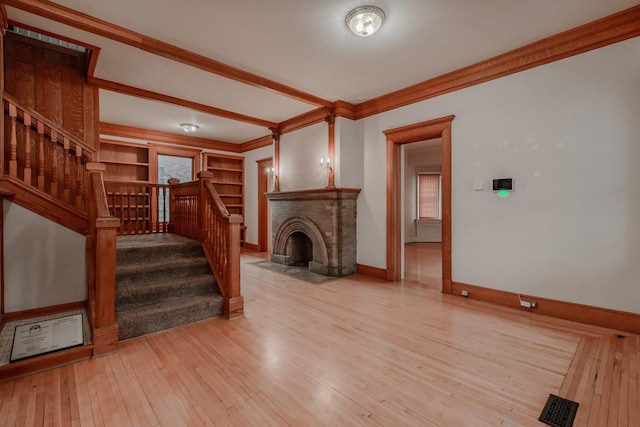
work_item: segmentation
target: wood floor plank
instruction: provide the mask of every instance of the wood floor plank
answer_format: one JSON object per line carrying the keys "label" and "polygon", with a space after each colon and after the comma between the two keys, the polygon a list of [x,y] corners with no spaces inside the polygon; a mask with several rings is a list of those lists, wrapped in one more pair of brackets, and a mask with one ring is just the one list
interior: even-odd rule
{"label": "wood floor plank", "polygon": [[121,343],[120,352],[0,383],[0,426],[34,425],[91,426],[447,426],[534,426],[549,394],[558,394],[581,403],[574,426],[640,426],[638,372],[640,336],[627,334],[619,339],[618,332],[441,294],[437,288],[420,283],[420,270],[433,274],[433,269],[414,268],[415,281],[388,283],[356,275],[315,284],[257,266],[262,259],[244,254],[242,258],[242,282],[246,317],[232,321],[213,319]]}

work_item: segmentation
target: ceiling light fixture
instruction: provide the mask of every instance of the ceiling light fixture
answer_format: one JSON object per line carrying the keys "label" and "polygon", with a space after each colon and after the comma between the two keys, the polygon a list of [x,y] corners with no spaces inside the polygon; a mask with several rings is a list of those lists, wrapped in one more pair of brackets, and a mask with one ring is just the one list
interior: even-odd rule
{"label": "ceiling light fixture", "polygon": [[381,26],[385,17],[384,11],[378,7],[369,5],[358,7],[349,12],[345,21],[347,25],[354,34],[363,37],[369,36],[375,33]]}
{"label": "ceiling light fixture", "polygon": [[193,124],[184,123],[180,125],[184,131],[184,132],[189,133],[195,132],[195,131],[200,127],[194,124]]}

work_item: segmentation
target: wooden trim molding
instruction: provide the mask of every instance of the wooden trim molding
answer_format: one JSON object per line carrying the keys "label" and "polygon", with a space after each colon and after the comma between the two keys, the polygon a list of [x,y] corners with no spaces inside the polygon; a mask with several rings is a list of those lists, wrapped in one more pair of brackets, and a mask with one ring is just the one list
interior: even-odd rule
{"label": "wooden trim molding", "polygon": [[254,117],[191,101],[139,88],[94,77],[89,77],[88,83],[93,84],[102,89],[150,100],[157,101],[180,106],[212,115],[232,120],[267,128],[277,126],[277,123]]}
{"label": "wooden trim molding", "polygon": [[253,140],[240,144],[240,153],[246,152],[265,147],[270,145],[273,143],[273,139],[271,135],[265,135],[265,136],[257,138]]}
{"label": "wooden trim molding", "polygon": [[102,122],[100,124],[100,133],[104,135],[115,136],[155,142],[167,143],[184,146],[224,151],[235,153],[239,153],[241,144],[237,144],[209,139],[179,135],[163,132]]}
{"label": "wooden trim molding", "polygon": [[321,123],[325,121],[326,115],[326,110],[323,108],[319,108],[308,112],[284,121],[280,123],[278,128],[281,134],[285,134],[316,124]]}
{"label": "wooden trim molding", "polygon": [[25,184],[19,180],[8,176],[0,177],[0,194],[11,194],[7,199],[52,221],[60,225],[83,235],[87,235],[87,218],[86,214],[71,207],[54,198],[47,194],[43,194],[33,187]]}
{"label": "wooden trim molding", "polygon": [[402,177],[401,172],[401,145],[437,138],[441,138],[442,142],[442,258],[442,293],[451,293],[451,273],[452,267],[451,244],[451,125],[455,116],[452,115],[436,119],[384,131],[387,141],[387,173],[386,198],[387,202],[386,239],[387,256],[386,279],[390,281],[397,281],[401,279],[401,269],[402,245],[401,215],[402,211],[401,200]]}
{"label": "wooden trim molding", "polygon": [[257,195],[258,201],[257,205],[258,217],[258,244],[254,245],[259,252],[266,252],[268,249],[268,228],[269,223],[268,206],[268,201],[266,195],[269,190],[269,184],[270,176],[267,170],[274,166],[272,157],[268,158],[262,159],[256,161],[257,165]]}
{"label": "wooden trim molding", "polygon": [[273,165],[275,172],[273,187],[273,191],[276,192],[280,191],[279,181],[280,173],[279,161],[280,159],[280,138],[281,134],[280,131],[280,127],[276,128],[271,128],[274,151],[273,149]]}
{"label": "wooden trim molding", "polygon": [[387,280],[387,270],[379,268],[361,264],[356,264],[356,273],[367,277],[385,281]]}
{"label": "wooden trim molding", "polygon": [[45,2],[37,0],[4,0],[5,4],[75,28],[95,34],[151,53],[178,62],[233,80],[252,86],[277,92],[283,95],[302,102],[321,107],[332,107],[332,102],[285,85],[225,64],[195,53],[110,23],[91,16],[51,2]]}
{"label": "wooden trim molding", "polygon": [[[452,294],[461,296],[462,290],[467,290],[469,299],[483,301],[520,310],[578,322],[603,327],[640,334],[640,315],[633,313],[551,299],[499,290],[457,282],[452,282]],[[536,308],[525,308],[520,305],[520,299],[537,302]]]}
{"label": "wooden trim molding", "polygon": [[7,16],[6,8],[4,4],[0,4],[0,35],[4,35],[9,24],[8,15]]}
{"label": "wooden trim molding", "polygon": [[26,319],[40,316],[44,316],[68,311],[86,308],[87,305],[86,301],[79,301],[56,305],[26,310],[8,313],[4,313],[4,318],[2,319],[6,322],[17,320]]}
{"label": "wooden trim molding", "polygon": [[243,245],[243,249],[249,251],[258,252],[262,252],[259,245],[245,242]]}
{"label": "wooden trim molding", "polygon": [[335,158],[335,112],[331,109],[325,109],[325,120],[328,125],[328,159],[330,159],[330,163],[328,173],[328,181],[327,188],[335,188],[335,167],[336,163]]}
{"label": "wooden trim molding", "polygon": [[359,119],[401,107],[502,77],[612,44],[640,35],[640,5],[558,34],[475,64],[376,98],[357,104],[355,110],[355,117]]}
{"label": "wooden trim molding", "polygon": [[92,357],[94,350],[93,345],[91,344],[58,351],[40,356],[19,361],[2,366],[0,366],[0,381],[52,368],[70,364],[76,362],[89,359]]}

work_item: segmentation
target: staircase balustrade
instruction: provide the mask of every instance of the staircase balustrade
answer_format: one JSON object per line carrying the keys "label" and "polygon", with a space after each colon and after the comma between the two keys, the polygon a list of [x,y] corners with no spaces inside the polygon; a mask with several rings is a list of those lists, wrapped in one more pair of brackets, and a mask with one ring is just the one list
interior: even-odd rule
{"label": "staircase balustrade", "polygon": [[181,184],[176,180],[170,180],[171,220],[168,230],[200,241],[224,299],[224,316],[229,319],[243,316],[243,298],[240,292],[240,229],[243,219],[241,215],[229,214],[212,183],[213,173],[201,171],[198,175],[199,181]]}
{"label": "staircase balustrade", "polygon": [[86,213],[86,174],[83,165],[95,158],[96,150],[50,121],[38,113],[23,105],[10,95],[3,93],[3,109],[9,122],[7,140],[4,153],[5,161],[2,178],[10,180],[17,184],[43,192],[67,206]]}
{"label": "staircase balustrade", "polygon": [[170,185],[166,184],[159,184],[117,181],[107,181],[105,187],[109,210],[113,216],[120,219],[121,223],[118,231],[119,235],[142,234],[168,232],[170,211],[169,192]]}

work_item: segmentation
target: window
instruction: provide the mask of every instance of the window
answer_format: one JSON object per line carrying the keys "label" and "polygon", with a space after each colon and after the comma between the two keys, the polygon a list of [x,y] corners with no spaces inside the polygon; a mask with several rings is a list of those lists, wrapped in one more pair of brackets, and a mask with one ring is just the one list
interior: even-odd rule
{"label": "window", "polygon": [[418,219],[422,220],[429,219],[441,219],[441,173],[418,173],[417,197]]}

